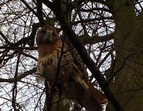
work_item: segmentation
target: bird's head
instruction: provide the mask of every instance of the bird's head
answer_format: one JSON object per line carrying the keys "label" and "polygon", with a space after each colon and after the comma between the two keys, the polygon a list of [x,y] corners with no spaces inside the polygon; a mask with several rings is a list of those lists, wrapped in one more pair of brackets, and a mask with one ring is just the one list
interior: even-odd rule
{"label": "bird's head", "polygon": [[58,39],[59,37],[57,32],[55,28],[51,26],[43,26],[45,27],[41,27],[41,28],[37,33],[37,44],[44,43],[51,43]]}

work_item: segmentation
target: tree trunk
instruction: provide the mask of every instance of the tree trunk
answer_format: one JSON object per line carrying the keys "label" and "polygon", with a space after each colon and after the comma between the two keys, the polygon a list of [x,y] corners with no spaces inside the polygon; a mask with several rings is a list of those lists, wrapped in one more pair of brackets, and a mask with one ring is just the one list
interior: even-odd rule
{"label": "tree trunk", "polygon": [[[114,40],[115,44],[114,43],[116,54],[116,60],[114,68],[115,80],[114,82],[110,83],[111,88],[114,92],[123,107],[124,111],[142,111],[143,107],[143,89],[142,91],[143,85],[143,53],[143,37],[143,21],[141,21],[141,18],[143,18],[143,14],[142,13],[138,19],[137,19],[134,11],[133,0],[127,0],[131,2],[128,2],[125,0],[112,0],[111,3],[112,3],[115,20],[116,27],[115,30]],[[107,110],[110,111],[114,111],[111,105],[109,103]]]}

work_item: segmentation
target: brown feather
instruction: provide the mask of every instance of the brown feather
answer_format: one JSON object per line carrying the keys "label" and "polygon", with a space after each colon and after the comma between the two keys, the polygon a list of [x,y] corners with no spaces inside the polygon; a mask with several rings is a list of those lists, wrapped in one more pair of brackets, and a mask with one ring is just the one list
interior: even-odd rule
{"label": "brown feather", "polygon": [[[66,98],[70,98],[78,102],[82,105],[89,111],[102,111],[102,107],[101,104],[107,102],[105,95],[96,89],[84,78],[83,77],[82,73],[75,64],[72,55],[67,51],[68,46],[67,46],[63,48],[64,53],[62,55],[60,66],[59,77],[63,83],[63,87],[62,88],[63,92],[63,96]],[[37,75],[42,77],[43,78],[47,78],[50,83],[52,84],[55,79],[55,78],[57,75],[58,63],[61,53],[62,44],[63,44],[55,29],[53,27],[45,26],[38,31],[37,35],[37,39],[38,51],[39,55],[37,67]]]}
{"label": "brown feather", "polygon": [[47,55],[51,54],[56,50],[58,43],[59,40],[58,39],[52,43],[46,44],[47,43],[43,44],[39,44],[38,48],[37,48],[39,55],[39,57],[49,56]]}

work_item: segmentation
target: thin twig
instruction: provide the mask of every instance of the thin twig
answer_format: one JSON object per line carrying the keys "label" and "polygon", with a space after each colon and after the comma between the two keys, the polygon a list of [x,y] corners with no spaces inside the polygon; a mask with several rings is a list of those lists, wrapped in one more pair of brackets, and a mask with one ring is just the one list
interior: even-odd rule
{"label": "thin twig", "polygon": [[14,85],[12,91],[12,106],[14,110],[15,111],[17,111],[16,105],[16,101],[17,91],[17,81],[18,72],[18,68],[20,57],[20,53],[17,58],[17,61],[15,74],[14,78],[17,79],[14,81]]}

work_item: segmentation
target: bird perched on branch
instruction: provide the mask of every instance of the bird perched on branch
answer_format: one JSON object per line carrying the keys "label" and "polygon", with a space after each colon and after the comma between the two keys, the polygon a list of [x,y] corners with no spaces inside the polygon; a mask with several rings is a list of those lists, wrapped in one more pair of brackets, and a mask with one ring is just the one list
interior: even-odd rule
{"label": "bird perched on branch", "polygon": [[57,32],[55,28],[51,26],[43,26],[37,33],[36,42],[37,40],[38,50],[37,48],[39,55],[37,66],[37,71],[36,73],[38,78],[42,78],[46,80],[49,84],[52,87],[55,82],[55,86],[53,87],[58,87],[62,92],[62,96],[65,98],[70,98],[78,102],[81,106],[85,107],[88,111],[102,111],[102,107],[101,104],[103,104],[108,101],[107,100],[104,94],[99,91],[93,87],[89,81],[83,76],[81,71],[78,68],[73,61],[73,58],[69,48],[64,41],[62,41]]}

